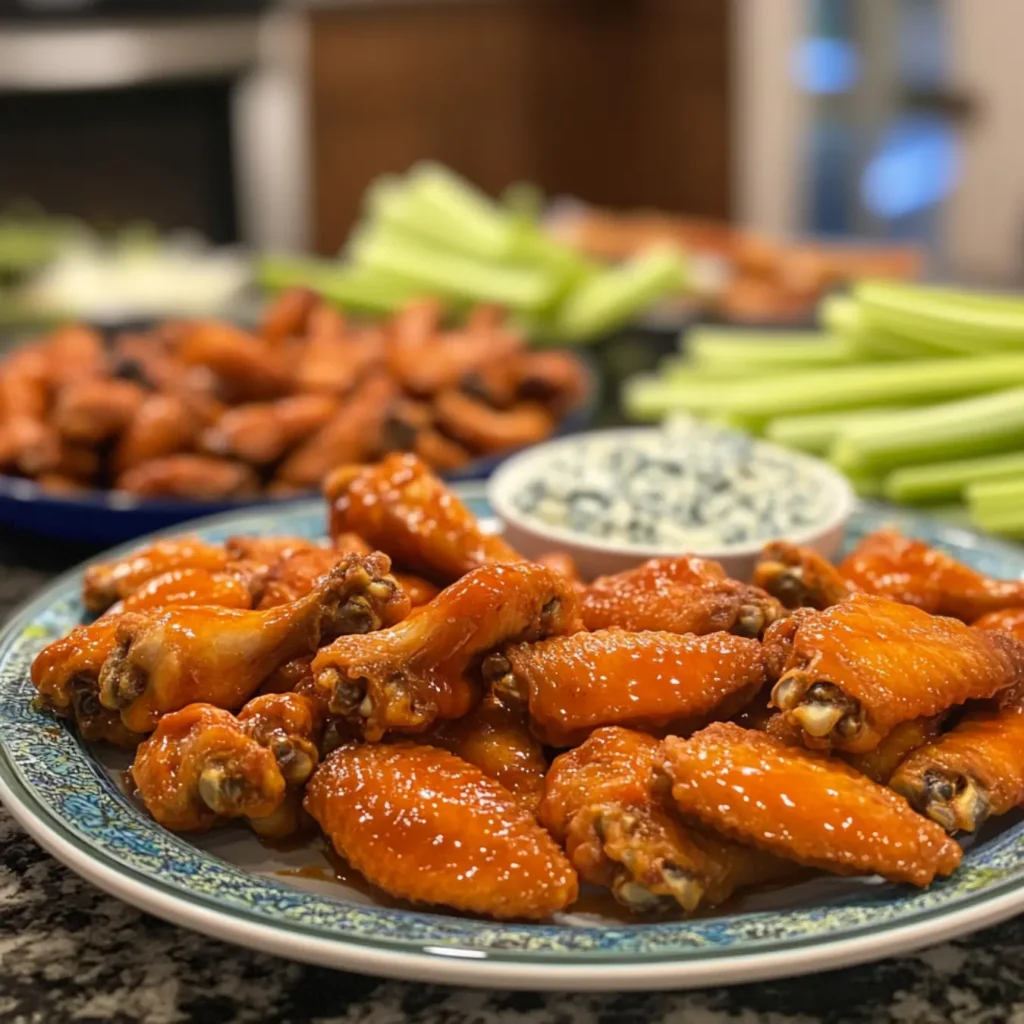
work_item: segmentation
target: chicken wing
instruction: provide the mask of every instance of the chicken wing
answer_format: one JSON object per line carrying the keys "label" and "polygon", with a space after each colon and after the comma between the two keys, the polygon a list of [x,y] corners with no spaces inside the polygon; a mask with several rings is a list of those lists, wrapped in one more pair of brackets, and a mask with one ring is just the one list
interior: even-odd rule
{"label": "chicken wing", "polygon": [[530,402],[522,402],[505,410],[493,408],[454,388],[440,392],[434,399],[434,416],[439,429],[471,450],[484,453],[503,451],[527,446],[549,437],[555,429],[555,417],[544,406]]}
{"label": "chicken wing", "polygon": [[337,465],[364,462],[378,455],[381,447],[381,434],[388,407],[395,395],[396,384],[384,374],[372,374],[341,402],[333,416],[318,430],[298,446],[284,461],[278,470],[276,480],[303,488],[315,489]]}
{"label": "chicken wing", "polygon": [[331,536],[351,531],[365,538],[372,545],[387,550],[399,568],[418,573],[445,586],[481,564],[519,561],[522,557],[497,536],[484,534],[469,509],[414,455],[394,453],[370,468],[341,467],[326,481],[324,491],[331,508]]}
{"label": "chicken wing", "polygon": [[202,419],[194,405],[185,395],[157,393],[149,396],[141,403],[121,437],[114,455],[115,472],[122,474],[141,464],[191,448],[203,425]]}
{"label": "chicken wing", "polygon": [[729,898],[737,888],[793,874],[793,868],[771,856],[686,826],[670,812],[663,795],[655,789],[655,769],[659,761],[660,742],[647,735],[616,727],[596,729],[582,745],[557,757],[550,770],[538,816],[542,824],[565,846],[568,856],[583,880],[610,889],[619,903],[639,913],[679,908],[689,912],[700,906],[714,906]]}
{"label": "chicken wing", "polygon": [[204,367],[215,374],[227,398],[233,401],[255,401],[278,397],[287,393],[292,386],[292,377],[286,362],[275,348],[262,339],[227,323],[210,321],[198,321],[184,325],[176,356],[186,365]]}
{"label": "chicken wing", "polygon": [[823,610],[847,598],[855,589],[832,564],[811,548],[801,547],[779,540],[767,544],[760,555],[754,572],[753,583],[775,597],[787,608],[807,607]]}
{"label": "chicken wing", "polygon": [[132,421],[146,400],[146,392],[137,383],[113,378],[95,378],[80,381],[70,385],[61,392],[52,415],[53,424],[64,438],[82,444],[98,444],[119,436]]}
{"label": "chicken wing", "polygon": [[0,364],[0,466],[14,466],[23,473],[34,475],[55,470],[60,460],[61,440],[56,430],[47,420],[50,387],[48,362],[45,354],[37,349],[28,348],[15,352]]}
{"label": "chicken wing", "polygon": [[132,778],[149,813],[163,826],[176,831],[202,831],[225,818],[246,818],[257,833],[270,837],[282,837],[293,833],[299,825],[298,789],[309,779],[318,761],[317,739],[322,725],[312,702],[296,694],[277,694],[254,698],[238,715],[206,703],[195,703],[163,717],[152,736],[140,745],[131,769]]}
{"label": "chicken wing", "polygon": [[250,609],[253,605],[254,581],[245,574],[238,572],[211,572],[205,569],[187,568],[171,570],[147,581],[122,600],[112,605],[104,615],[111,616],[127,612],[138,612],[173,605],[216,606],[225,608]]}
{"label": "chicken wing", "polygon": [[[942,713],[934,716],[914,719],[900,723],[880,741],[875,749],[861,753],[838,752],[838,757],[858,771],[879,784],[888,785],[893,775],[906,758],[919,748],[933,740],[939,735],[947,715]],[[796,732],[795,742],[799,744],[800,733]]]}
{"label": "chicken wing", "polygon": [[445,748],[477,767],[487,776],[499,782],[532,809],[536,808],[543,795],[548,764],[542,746],[530,731],[528,718],[521,710],[512,708],[492,695],[488,695],[472,710],[461,719],[444,721],[429,734],[429,743]]}
{"label": "chicken wing", "polygon": [[590,385],[584,367],[576,357],[565,351],[548,350],[527,352],[519,356],[516,362],[518,381],[518,397],[528,401],[540,402],[560,417],[577,407],[585,398]]}
{"label": "chicken wing", "polygon": [[329,754],[308,784],[304,806],[328,836],[335,850],[374,884],[397,897],[500,918],[544,919],[572,903],[578,894],[575,872],[557,845],[516,797],[476,768],[450,752],[433,747],[404,744],[364,746],[346,745]]}
{"label": "chicken wing", "polygon": [[342,637],[318,653],[313,664],[318,686],[326,696],[331,712],[360,725],[367,740],[378,741],[388,729],[421,732],[438,719],[458,718],[467,713],[479,697],[475,670],[484,655],[512,640],[531,640],[574,631],[580,627],[577,599],[568,582],[558,574],[529,562],[479,567],[446,589],[434,600],[392,628],[360,637]]}
{"label": "chicken wing", "polygon": [[115,482],[116,489],[134,495],[148,497],[165,497],[198,500],[216,500],[252,496],[259,491],[259,479],[251,467],[242,463],[206,456],[187,454],[174,454],[136,464],[118,476]]}
{"label": "chicken wing", "polygon": [[120,712],[126,725],[135,732],[152,730],[162,715],[201,700],[228,709],[238,709],[270,673],[291,660],[310,654],[325,642],[346,632],[363,632],[379,628],[400,592],[388,572],[389,562],[379,553],[365,558],[350,554],[307,596],[289,605],[265,611],[246,611],[222,608],[177,607],[150,613],[126,613],[117,619],[117,646],[105,661],[99,676],[99,698],[104,707]]}
{"label": "chicken wing", "polygon": [[[787,721],[801,729],[807,746],[830,746],[857,753],[873,750],[896,725],[907,720],[934,715],[973,698],[988,698],[1024,679],[1024,645],[1008,634],[977,630],[951,618],[933,616],[917,608],[871,595],[857,595],[823,612],[813,612],[800,618],[790,642],[784,672],[773,690],[773,704],[785,713]],[[769,648],[774,641],[773,627],[765,641]]]}
{"label": "chicken wing", "polygon": [[662,745],[662,766],[672,785],[672,798],[682,813],[743,843],[753,845],[781,857],[841,875],[878,874],[892,881],[927,886],[936,875],[948,875],[958,867],[962,850],[938,826],[916,814],[902,797],[870,780],[842,762],[784,745],[766,733],[745,730],[732,723],[715,723],[687,740],[669,736]]}
{"label": "chicken wing", "polygon": [[107,360],[103,339],[97,330],[81,325],[70,324],[62,327],[50,334],[41,350],[48,361],[48,375],[52,384],[58,389],[75,382],[102,376],[106,368]]}
{"label": "chicken wing", "polygon": [[1014,694],[1000,709],[972,712],[952,730],[915,750],[896,770],[890,781],[891,787],[905,797],[911,805],[950,832],[958,830],[975,831],[987,818],[1001,815],[1024,803],[1024,711],[1018,694]]}
{"label": "chicken wing", "polygon": [[83,584],[83,602],[87,610],[93,613],[102,612],[116,601],[127,597],[149,580],[173,570],[182,569],[200,569],[212,572],[221,572],[227,568],[230,556],[223,546],[209,544],[194,537],[181,537],[160,541],[115,561],[95,564],[86,569]]}
{"label": "chicken wing", "polygon": [[74,719],[83,738],[88,741],[102,741],[128,748],[134,747],[143,737],[125,727],[119,715],[101,706],[97,696],[98,678],[103,665],[116,646],[117,620],[111,616],[91,624],[78,626],[64,637],[49,644],[35,657],[31,669],[31,679],[38,692],[38,702],[40,706],[62,717]]}
{"label": "chicken wing", "polygon": [[976,629],[999,630],[1011,633],[1019,639],[1024,640],[1024,608],[1008,608],[987,613],[973,623]]}
{"label": "chicken wing", "polygon": [[728,717],[752,699],[766,679],[760,643],[720,632],[703,637],[658,632],[630,633],[616,629],[593,633],[579,632],[534,643],[518,643],[487,658],[483,672],[498,693],[527,704],[535,732],[545,742],[555,746],[572,746],[598,726],[619,725],[654,730],[695,728],[713,715]]}
{"label": "chicken wing", "polygon": [[271,301],[264,311],[260,322],[259,335],[272,344],[282,342],[292,337],[301,336],[305,331],[310,314],[319,304],[321,300],[313,290],[295,287],[284,290]]}
{"label": "chicken wing", "polygon": [[589,631],[615,627],[635,632],[648,630],[701,635],[724,630],[741,636],[759,637],[771,622],[782,616],[783,611],[777,600],[758,588],[729,579],[719,563],[687,555],[677,557],[653,559],[634,569],[596,579],[585,591],[582,602],[583,621]]}
{"label": "chicken wing", "polygon": [[1024,607],[1024,580],[995,580],[957,561],[949,555],[918,540],[906,537],[894,530],[880,530],[865,538],[840,564],[839,573],[858,589],[918,607],[935,615],[949,615],[969,623],[988,612],[1011,607]]}
{"label": "chicken wing", "polygon": [[338,400],[332,395],[304,394],[282,398],[274,402],[245,404],[228,410],[211,426],[204,431],[200,440],[201,448],[213,455],[239,459],[260,466],[275,462],[291,448],[325,425],[338,409]]}

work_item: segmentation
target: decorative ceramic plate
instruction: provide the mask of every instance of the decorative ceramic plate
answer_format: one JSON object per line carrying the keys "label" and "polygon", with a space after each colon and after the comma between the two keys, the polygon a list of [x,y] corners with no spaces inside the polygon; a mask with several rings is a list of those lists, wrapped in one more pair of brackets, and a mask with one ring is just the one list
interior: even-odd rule
{"label": "decorative ceramic plate", "polygon": [[[53,854],[90,881],[140,908],[185,926],[270,953],[337,968],[435,982],[499,987],[615,990],[716,985],[806,973],[893,955],[989,925],[1024,909],[1024,824],[1019,816],[1004,818],[975,838],[958,873],[923,892],[868,879],[823,878],[750,896],[711,915],[688,920],[637,922],[619,915],[597,896],[585,896],[578,905],[548,924],[498,923],[400,904],[333,870],[319,843],[283,850],[267,849],[244,828],[226,827],[193,840],[171,833],[152,822],[122,789],[127,757],[84,747],[72,730],[30,707],[29,663],[42,646],[81,620],[80,569],[63,576],[16,616],[0,638],[0,797],[27,830]],[[889,521],[990,573],[1006,577],[1024,576],[1024,552],[921,518],[863,507],[851,522],[850,539]],[[321,535],[323,505],[311,504],[234,512],[205,520],[189,528],[214,541],[236,533]],[[462,490],[476,512],[488,515],[480,490]]]}

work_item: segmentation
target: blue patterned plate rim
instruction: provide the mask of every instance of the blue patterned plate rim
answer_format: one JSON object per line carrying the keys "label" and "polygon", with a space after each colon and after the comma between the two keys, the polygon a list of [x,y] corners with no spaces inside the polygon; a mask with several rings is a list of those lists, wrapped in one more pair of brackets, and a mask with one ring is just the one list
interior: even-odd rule
{"label": "blue patterned plate rim", "polygon": [[[268,952],[331,966],[426,980],[522,987],[638,988],[679,987],[804,973],[886,956],[994,923],[1024,908],[1024,822],[1015,825],[968,853],[959,873],[922,893],[891,885],[868,886],[857,896],[780,910],[750,912],[672,922],[598,926],[486,922],[437,913],[368,906],[294,888],[282,881],[246,872],[156,825],[124,797],[71,730],[29,707],[28,665],[38,648],[81,616],[78,593],[83,566],[64,574],[13,617],[0,636],[0,796],[19,821],[48,849],[90,880],[118,896],[177,923]],[[992,574],[1024,575],[1024,551],[923,517],[882,507],[861,506],[851,523],[851,539],[886,522],[948,548]],[[161,536],[196,532],[214,539],[241,532],[322,534],[323,502],[312,501],[278,509],[258,508],[219,514],[162,532]],[[479,514],[488,514],[482,486],[462,485],[460,492]],[[139,538],[100,557],[106,558],[144,543]]]}

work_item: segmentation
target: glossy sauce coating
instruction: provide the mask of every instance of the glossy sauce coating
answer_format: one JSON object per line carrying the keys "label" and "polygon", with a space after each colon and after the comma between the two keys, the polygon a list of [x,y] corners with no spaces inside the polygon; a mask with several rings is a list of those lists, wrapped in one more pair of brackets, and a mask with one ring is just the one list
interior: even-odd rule
{"label": "glossy sauce coating", "polygon": [[838,570],[814,549],[779,540],[768,543],[761,552],[753,576],[753,583],[778,599],[787,608],[807,607],[822,610],[842,601],[856,589],[840,574]]}
{"label": "glossy sauce coating", "polygon": [[1019,639],[1024,641],[1024,608],[1007,608],[987,613],[972,624],[978,629],[999,630],[1011,633]]}
{"label": "glossy sauce coating", "polygon": [[946,714],[909,720],[898,725],[880,741],[875,749],[861,753],[843,753],[839,756],[849,765],[879,784],[888,785],[894,774],[908,756],[939,736]]}
{"label": "glossy sauce coating", "polygon": [[1014,606],[1024,606],[1024,581],[992,579],[919,540],[906,537],[894,530],[880,530],[866,537],[839,565],[840,574],[861,590],[912,605],[937,615],[948,615],[970,622],[991,611]]}
{"label": "glossy sauce coating", "polygon": [[511,708],[489,694],[463,718],[444,722],[430,734],[430,743],[449,750],[480,769],[485,775],[499,782],[531,808],[536,808],[544,792],[548,763],[542,746],[530,731],[528,719],[521,710]]}
{"label": "glossy sauce coating", "polygon": [[193,568],[215,572],[224,570],[228,562],[228,555],[223,547],[206,543],[196,538],[185,537],[161,541],[116,561],[90,566],[86,571],[83,584],[83,600],[87,609],[95,613],[101,612],[118,600],[127,597],[148,580],[174,569]]}
{"label": "glossy sauce coating", "polygon": [[116,646],[117,620],[111,616],[90,624],[77,626],[63,637],[50,643],[39,652],[32,663],[31,678],[34,685],[49,706],[59,710],[65,710],[71,707],[70,685],[74,679],[87,679],[95,683],[104,662]]}
{"label": "glossy sauce coating", "polygon": [[952,730],[915,750],[898,768],[891,780],[892,787],[910,798],[910,794],[924,789],[927,775],[937,771],[949,777],[970,780],[982,786],[988,806],[986,817],[1001,815],[1024,803],[1024,710],[1019,706],[1011,706],[1001,710],[972,713]]}
{"label": "glossy sauce coating", "polygon": [[589,631],[617,627],[631,631],[660,631],[701,635],[724,630],[749,636],[760,635],[764,628],[783,613],[777,601],[758,588],[728,578],[719,563],[687,555],[674,558],[653,559],[634,569],[596,579],[585,591],[582,602],[584,622]]}
{"label": "glossy sauce coating", "polygon": [[434,747],[392,744],[367,746],[347,745],[330,754],[310,780],[304,806],[329,837],[335,849],[369,880],[391,894],[417,902],[439,904],[503,919],[544,919],[573,902],[577,894],[576,874],[560,849],[534,819],[532,813],[506,789],[454,754]]}
{"label": "glossy sauce coating", "polygon": [[526,695],[535,730],[545,742],[562,746],[581,740],[588,731],[603,725],[622,725],[662,729],[706,720],[711,714],[732,714],[753,697],[765,680],[761,646],[757,641],[719,632],[702,637],[659,632],[631,633],[614,629],[514,645],[504,650],[514,681]]}
{"label": "glossy sauce coating", "polygon": [[767,734],[745,730],[731,723],[715,723],[687,740],[669,736],[663,743],[663,767],[672,782],[672,797],[682,812],[723,833],[783,857],[838,874],[880,874],[888,880],[925,886],[937,875],[948,875],[960,864],[961,850],[940,827],[915,813],[902,797],[862,776],[844,763],[786,746]]}
{"label": "glossy sauce coating", "polygon": [[[523,563],[484,565],[470,572],[408,618],[389,629],[358,636],[344,636],[318,652],[312,667],[335,712],[361,721],[366,738],[376,740],[390,727],[421,731],[437,719],[457,718],[469,711],[478,696],[477,681],[469,676],[470,666],[488,652],[510,640],[534,639],[579,629],[578,604],[570,583],[561,575],[538,565]],[[348,707],[342,706],[345,692],[352,692]]]}
{"label": "glossy sauce coating", "polygon": [[105,614],[112,615],[127,611],[140,611],[181,604],[247,609],[252,608],[253,598],[251,582],[242,575],[212,572],[204,569],[188,568],[171,570],[147,581],[121,601],[112,606]]}
{"label": "glossy sauce coating", "polygon": [[616,727],[596,729],[581,745],[557,757],[548,774],[545,796],[538,812],[539,819],[566,847],[567,853],[584,880],[612,889],[621,902],[636,909],[662,909],[673,902],[688,910],[720,903],[741,886],[784,876],[793,871],[770,855],[688,827],[671,812],[661,791],[655,791],[655,770],[660,760],[660,742],[645,734]]}
{"label": "glossy sauce coating", "polygon": [[855,752],[870,750],[901,721],[934,715],[973,698],[988,698],[1024,679],[1024,648],[1009,635],[974,629],[955,619],[933,616],[913,606],[870,595],[859,594],[825,611],[804,616],[796,630],[785,670],[803,673],[806,682],[821,681],[833,683],[848,697],[857,701],[865,717],[864,726],[853,738],[831,737],[836,747]]}
{"label": "glossy sauce coating", "polygon": [[468,508],[414,455],[393,453],[375,466],[357,470],[345,468],[332,475],[325,484],[325,493],[331,505],[331,535],[354,531],[372,545],[388,551],[399,569],[415,572],[445,586],[474,568],[487,563],[519,561],[521,557],[497,536],[484,534]]}

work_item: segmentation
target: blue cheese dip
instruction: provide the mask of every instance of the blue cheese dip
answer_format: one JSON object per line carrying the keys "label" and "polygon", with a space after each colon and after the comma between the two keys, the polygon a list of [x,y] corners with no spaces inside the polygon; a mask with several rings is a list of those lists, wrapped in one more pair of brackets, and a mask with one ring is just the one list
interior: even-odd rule
{"label": "blue cheese dip", "polygon": [[517,513],[550,527],[608,542],[647,548],[694,550],[738,546],[806,533],[836,513],[836,495],[824,484],[816,462],[729,429],[687,419],[672,422],[659,429],[598,432],[553,445],[548,458],[529,467],[510,501]]}

